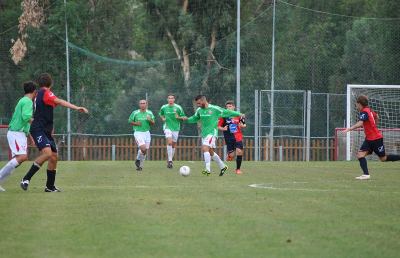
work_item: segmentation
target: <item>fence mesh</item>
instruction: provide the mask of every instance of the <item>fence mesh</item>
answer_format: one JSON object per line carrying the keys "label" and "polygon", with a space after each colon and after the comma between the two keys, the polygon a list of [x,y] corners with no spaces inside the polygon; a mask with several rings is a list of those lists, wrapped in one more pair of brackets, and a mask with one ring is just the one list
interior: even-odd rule
{"label": "fence mesh", "polygon": [[[18,19],[22,12],[20,1],[0,1],[0,124],[8,124],[18,98],[23,95],[21,85],[23,81],[34,79],[42,72],[50,72],[54,78],[54,93],[65,100],[67,81],[65,24],[68,24],[71,95],[71,102],[88,107],[92,114],[88,116],[72,112],[71,123],[73,134],[129,134],[131,129],[127,122],[128,115],[137,107],[138,99],[149,99],[149,109],[157,113],[162,104],[166,104],[166,95],[171,92],[177,94],[177,101],[190,116],[194,111],[192,100],[195,95],[202,93],[208,96],[213,104],[223,105],[226,100],[236,98],[236,2],[226,0],[218,1],[167,1],[145,0],[109,1],[67,1],[66,7],[63,0],[37,0],[44,9],[45,22],[38,28],[27,28],[27,54],[17,66],[11,59],[10,49],[19,36],[18,29]],[[347,83],[378,84],[399,84],[398,71],[400,67],[400,19],[395,11],[400,7],[399,3],[372,4],[367,5],[362,1],[289,1],[277,0],[275,7],[275,57],[274,61],[276,100],[275,107],[274,136],[304,137],[305,128],[304,97],[278,91],[313,91],[311,107],[311,137],[333,138],[335,127],[342,127],[345,119],[345,87]],[[255,106],[254,90],[271,90],[272,60],[273,1],[250,0],[242,2],[240,40],[241,111],[247,114],[248,129],[244,132],[248,136],[254,136]],[[55,133],[67,134],[67,111],[62,108],[56,108]],[[268,97],[264,96],[262,104],[262,126],[260,136],[268,135],[270,121]],[[196,127],[184,125],[182,135],[196,136],[198,132]],[[159,119],[152,132],[156,134],[162,134],[162,125]]]}

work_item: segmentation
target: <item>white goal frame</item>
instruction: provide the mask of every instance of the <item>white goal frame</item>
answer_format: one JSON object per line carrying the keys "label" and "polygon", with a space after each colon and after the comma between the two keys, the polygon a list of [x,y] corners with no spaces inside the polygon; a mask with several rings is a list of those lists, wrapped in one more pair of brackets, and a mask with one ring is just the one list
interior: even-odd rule
{"label": "white goal frame", "polygon": [[[351,84],[347,84],[347,97],[346,102],[347,100],[346,107],[346,126],[347,128],[351,127],[351,109],[352,111],[351,102],[351,90],[356,88],[371,89],[399,89],[400,91],[400,85],[365,85]],[[348,132],[346,136],[346,160],[349,161],[351,160],[351,141],[350,132]]]}

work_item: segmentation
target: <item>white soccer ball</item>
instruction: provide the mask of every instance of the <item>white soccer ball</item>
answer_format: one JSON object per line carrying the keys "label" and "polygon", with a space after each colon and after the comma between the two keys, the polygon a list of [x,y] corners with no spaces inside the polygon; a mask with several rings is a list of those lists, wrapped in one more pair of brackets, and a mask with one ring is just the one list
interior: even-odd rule
{"label": "white soccer ball", "polygon": [[190,167],[186,166],[181,166],[183,167],[180,167],[179,171],[180,175],[185,176],[189,176],[190,172]]}

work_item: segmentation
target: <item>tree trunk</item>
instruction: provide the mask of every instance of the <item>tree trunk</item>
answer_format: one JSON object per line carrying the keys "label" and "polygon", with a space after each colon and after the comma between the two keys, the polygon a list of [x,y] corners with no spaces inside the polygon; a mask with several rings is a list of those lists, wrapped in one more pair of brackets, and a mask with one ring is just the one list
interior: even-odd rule
{"label": "tree trunk", "polygon": [[209,52],[207,58],[207,69],[206,74],[203,80],[202,85],[202,92],[207,92],[209,89],[208,85],[208,81],[210,76],[212,66],[215,61],[215,57],[213,54],[213,52],[216,46],[217,42],[216,38],[217,36],[217,27],[214,25],[212,29],[211,35],[211,39]]}

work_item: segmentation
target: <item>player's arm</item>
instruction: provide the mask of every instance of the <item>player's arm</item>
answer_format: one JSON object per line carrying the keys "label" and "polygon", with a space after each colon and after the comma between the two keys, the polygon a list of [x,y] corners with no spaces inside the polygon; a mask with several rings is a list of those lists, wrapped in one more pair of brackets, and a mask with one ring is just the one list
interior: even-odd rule
{"label": "player's arm", "polygon": [[226,118],[228,118],[238,116],[242,116],[244,115],[239,112],[231,110],[226,109],[222,109],[221,115],[219,116]]}
{"label": "player's arm", "polygon": [[60,105],[71,109],[76,110],[83,113],[88,113],[88,110],[84,107],[77,106],[69,102],[62,99],[56,98],[55,98],[53,102],[57,105]]}
{"label": "player's arm", "polygon": [[359,116],[359,121],[355,124],[349,128],[346,128],[345,133],[352,131],[358,128],[363,127],[363,122],[368,120],[368,114],[365,112],[361,112]]}
{"label": "player's arm", "polygon": [[175,115],[176,119],[184,121],[188,119],[185,114],[182,108],[182,107],[179,106],[179,108],[176,113]]}
{"label": "player's arm", "polygon": [[227,126],[223,126],[224,122],[224,119],[223,118],[219,118],[218,125],[218,130],[222,131],[226,131],[228,130],[228,126],[226,125]]}
{"label": "player's arm", "polygon": [[166,120],[163,107],[162,107],[159,112],[159,116],[164,123]]}
{"label": "player's arm", "polygon": [[32,107],[31,103],[27,103],[22,106],[22,114],[21,114],[23,122],[28,123],[26,122],[32,123],[33,119],[32,117],[33,115],[33,105]]}
{"label": "player's arm", "polygon": [[241,117],[239,123],[239,127],[242,128],[246,128],[247,126],[245,122],[245,118],[243,117]]}
{"label": "player's arm", "polygon": [[155,115],[154,117],[153,113],[149,113],[151,114],[147,115],[147,119],[150,124],[150,125],[154,125],[155,123]]}
{"label": "player's arm", "polygon": [[141,122],[137,121],[135,121],[136,115],[137,113],[134,111],[133,111],[130,116],[128,120],[128,124],[129,123],[134,126],[140,126],[141,124]]}

